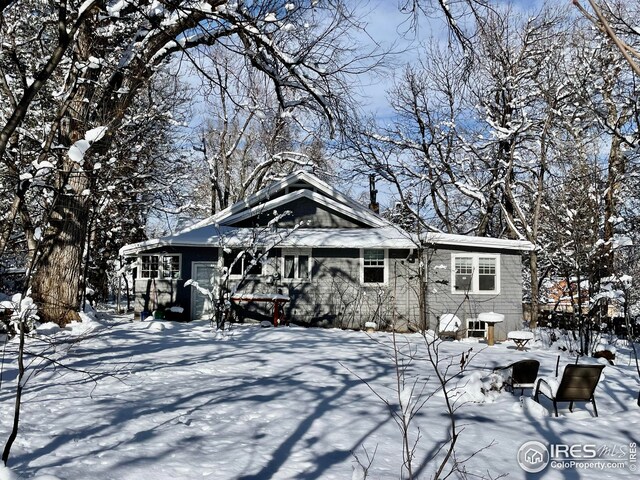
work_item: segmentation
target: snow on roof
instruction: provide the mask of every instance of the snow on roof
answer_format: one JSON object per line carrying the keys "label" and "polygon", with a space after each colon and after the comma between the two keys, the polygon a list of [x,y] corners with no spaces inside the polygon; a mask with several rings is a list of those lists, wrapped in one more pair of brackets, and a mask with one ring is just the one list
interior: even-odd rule
{"label": "snow on roof", "polygon": [[407,233],[395,227],[384,227],[364,229],[354,228],[303,228],[293,229],[283,228],[272,230],[265,228],[256,235],[256,229],[209,225],[175,235],[124,246],[119,253],[125,256],[134,255],[142,251],[164,246],[181,246],[244,247],[250,245],[291,248],[312,248],[316,247],[345,248],[415,248],[416,244]]}
{"label": "snow on roof", "polygon": [[[126,256],[162,246],[181,246],[244,247],[251,245],[311,248],[316,247],[345,248],[415,248],[419,243],[417,238],[389,222],[330,186],[310,173],[300,170],[221,211],[215,215],[197,223],[173,235],[124,246],[120,250],[120,254]],[[289,203],[303,198],[307,198],[367,225],[373,228],[330,229],[322,228],[279,229],[273,230],[268,227],[246,228],[235,228],[230,224]],[[503,250],[530,251],[535,247],[529,242],[520,240],[509,240],[430,232],[423,243],[427,246],[446,246]],[[275,198],[270,197],[288,187],[299,187],[301,182],[310,185],[313,189],[298,189]]]}
{"label": "snow on roof", "polygon": [[427,236],[425,244],[472,247],[502,250],[532,251],[535,247],[531,242],[520,240],[499,239],[491,237],[483,237],[431,232]]}
{"label": "snow on roof", "polygon": [[[358,217],[364,217],[368,219],[366,223],[377,226],[391,225],[390,223],[370,210],[324,182],[314,175],[303,170],[299,170],[280,180],[275,182],[255,193],[221,211],[216,214],[193,225],[189,229],[198,228],[205,225],[226,223],[243,212],[268,202],[277,193],[287,188],[303,182],[308,184],[318,192],[314,199],[324,198],[324,203],[333,208],[337,204]],[[306,191],[313,193],[310,189]]]}
{"label": "snow on roof", "polygon": [[275,208],[279,207],[303,198],[307,198],[338,212],[342,213],[352,218],[359,220],[364,223],[371,226],[388,226],[388,222],[372,214],[372,212],[361,207],[357,210],[351,207],[320,194],[307,190],[297,190],[283,196],[240,212],[229,216],[223,219],[224,224],[231,224],[257,215],[264,211],[268,212]]}
{"label": "snow on roof", "polygon": [[[154,248],[165,246],[175,246],[245,247],[249,245],[290,248],[385,248],[408,249],[417,248],[417,238],[394,226],[371,228],[305,228],[291,229],[287,228],[273,229],[266,227],[260,229],[231,227],[227,226],[206,225],[202,227],[173,235],[125,246],[120,250],[120,254],[126,256]],[[490,238],[481,238],[482,242],[477,241],[479,237],[467,237],[459,235],[446,235],[445,237],[431,238],[429,244],[434,245],[478,247],[501,249],[525,250],[521,243]]]}

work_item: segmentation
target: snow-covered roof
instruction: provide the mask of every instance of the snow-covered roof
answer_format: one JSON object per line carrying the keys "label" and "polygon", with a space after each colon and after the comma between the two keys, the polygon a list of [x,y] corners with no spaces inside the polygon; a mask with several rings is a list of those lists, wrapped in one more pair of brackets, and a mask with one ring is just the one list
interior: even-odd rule
{"label": "snow-covered roof", "polygon": [[439,245],[468,247],[503,250],[532,251],[535,247],[531,242],[520,240],[501,239],[490,237],[483,237],[451,234],[434,232],[430,232],[427,236],[425,243],[427,246],[432,245]]}
{"label": "snow-covered roof", "polygon": [[[307,184],[321,195],[316,195],[314,199],[323,198],[323,203],[328,206],[338,204],[349,213],[368,218],[365,223],[378,226],[391,225],[388,221],[382,218],[370,210],[329,185],[314,175],[303,170],[299,170],[280,180],[275,182],[255,193],[221,211],[216,214],[193,225],[190,229],[199,228],[205,225],[218,224],[228,224],[235,216],[255,207],[267,208],[264,204],[269,202],[278,192],[285,191],[289,187],[293,187],[301,184]],[[289,197],[293,192],[284,195]],[[309,188],[306,192],[313,193]],[[306,190],[296,190],[302,192]]]}
{"label": "snow-covered roof", "polygon": [[[146,250],[167,246],[245,247],[249,245],[309,248],[318,247],[341,248],[415,248],[418,243],[418,239],[348,197],[306,171],[297,171],[239,202],[200,222],[173,235],[124,246],[120,251],[120,255],[129,256]],[[251,228],[232,226],[238,222],[306,198],[366,226],[362,228],[301,228],[297,229],[261,227]],[[527,241],[510,240],[439,233],[428,233],[425,245],[524,251],[533,249],[533,245]]]}
{"label": "snow-covered roof", "polygon": [[[394,226],[379,227],[362,229],[358,228],[303,228],[293,229],[281,228],[273,230],[266,227],[257,234],[255,228],[240,228],[217,225],[206,225],[196,229],[184,231],[178,234],[128,245],[120,249],[121,256],[133,255],[145,250],[166,246],[182,246],[241,247],[253,244],[260,246],[274,246],[286,248],[315,248],[319,247],[336,248],[388,248],[407,249],[416,248],[417,242],[416,237]],[[433,234],[429,236],[429,246],[453,246],[507,250],[528,250],[527,242],[478,237],[469,237],[458,235]]]}
{"label": "snow-covered roof", "polygon": [[304,228],[292,229],[282,228],[271,230],[267,228],[257,235],[255,228],[238,228],[223,226],[206,225],[197,229],[170,236],[154,239],[125,246],[119,251],[123,256],[134,255],[142,251],[165,246],[182,246],[241,247],[249,245],[289,248],[313,248],[318,247],[341,248],[415,248],[416,244],[409,234],[393,226],[362,229],[356,228]]}

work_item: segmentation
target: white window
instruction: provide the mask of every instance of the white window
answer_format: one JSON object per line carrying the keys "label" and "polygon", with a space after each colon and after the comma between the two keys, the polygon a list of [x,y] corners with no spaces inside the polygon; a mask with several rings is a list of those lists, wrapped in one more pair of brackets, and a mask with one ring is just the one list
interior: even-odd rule
{"label": "white window", "polygon": [[178,254],[158,254],[156,255],[141,255],[140,262],[140,278],[151,279],[159,278],[164,279],[179,279],[181,275],[181,256]]}
{"label": "white window", "polygon": [[498,294],[500,289],[500,256],[495,254],[452,254],[452,293],[487,294]]}
{"label": "white window", "polygon": [[261,260],[262,252],[260,251],[255,251],[254,254],[243,249],[232,249],[229,251],[224,251],[223,256],[223,263],[225,267],[229,269],[230,277],[242,277],[248,275],[262,275],[263,265]]}
{"label": "white window", "polygon": [[387,263],[385,250],[381,249],[362,249],[361,274],[361,281],[365,284],[381,284],[386,283],[387,274],[386,273],[386,267]]}
{"label": "white window", "polygon": [[281,266],[282,268],[282,280],[294,280],[309,281],[311,277],[311,259],[310,252],[288,252],[285,250],[282,254]]}
{"label": "white window", "polygon": [[497,259],[494,257],[478,257],[478,291],[489,291],[491,292],[496,291],[497,287],[496,279],[497,269]]}
{"label": "white window", "polygon": [[482,338],[486,338],[486,326],[485,322],[480,321],[475,318],[467,319],[467,337]]}

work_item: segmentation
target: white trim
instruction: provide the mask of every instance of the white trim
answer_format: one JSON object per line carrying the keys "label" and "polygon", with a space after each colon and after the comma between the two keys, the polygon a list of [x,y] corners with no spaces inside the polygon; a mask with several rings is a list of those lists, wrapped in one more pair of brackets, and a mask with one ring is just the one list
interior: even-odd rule
{"label": "white trim", "polygon": [[[480,322],[480,321],[477,317],[473,317],[471,318],[467,318],[466,321],[466,334],[467,338],[487,338],[487,323],[485,322],[484,326],[484,330],[476,329],[470,329],[469,327],[469,323],[472,322]],[[469,334],[470,331],[474,332],[478,332],[483,331],[483,337],[471,336]]]}
{"label": "white trim", "polygon": [[[182,253],[156,252],[154,253],[143,253],[139,254],[136,261],[136,265],[138,269],[138,274],[136,278],[146,280],[157,280],[174,281],[182,279]],[[178,256],[178,278],[168,277],[164,277],[163,263],[162,258],[169,256]],[[143,265],[142,258],[154,256],[158,257],[158,277],[151,277],[143,276]]]}
{"label": "white trim", "polygon": [[[386,248],[377,248],[360,248],[359,251],[359,270],[360,284],[363,286],[377,286],[388,285],[389,281],[389,250]],[[364,283],[364,250],[382,250],[384,253],[384,269],[383,274],[384,278],[382,283],[378,282],[375,283],[371,282]]]}
{"label": "white trim", "polygon": [[[500,254],[490,253],[465,252],[463,253],[452,253],[450,262],[451,278],[451,293],[458,295],[470,294],[477,295],[499,295],[501,290],[501,258]],[[479,289],[479,258],[491,258],[495,259],[495,266],[496,270],[495,277],[495,289],[490,291]],[[458,258],[472,258],[472,273],[471,288],[468,290],[460,290],[456,289],[456,275],[455,260]]]}

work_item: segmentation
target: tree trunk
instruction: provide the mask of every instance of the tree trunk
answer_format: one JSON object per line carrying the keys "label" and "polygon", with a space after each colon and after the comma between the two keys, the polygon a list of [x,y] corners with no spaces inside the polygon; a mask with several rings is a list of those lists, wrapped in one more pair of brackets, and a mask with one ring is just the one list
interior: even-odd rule
{"label": "tree trunk", "polygon": [[530,327],[535,329],[538,325],[539,301],[538,270],[537,255],[535,250],[530,252],[529,263],[530,272],[531,292],[531,296]]}
{"label": "tree trunk", "polygon": [[87,220],[90,214],[90,203],[87,196],[81,194],[89,185],[87,175],[76,169],[71,175],[62,192],[58,197],[50,219],[50,225],[43,239],[32,283],[32,295],[39,308],[40,322],[53,322],[63,327],[71,321],[79,319],[81,276],[83,269],[83,254],[87,233]]}
{"label": "tree trunk", "polygon": [[[52,322],[64,327],[67,323],[79,319],[80,304],[82,297],[81,288],[84,284],[84,252],[91,215],[91,182],[89,176],[94,169],[88,152],[80,165],[66,155],[61,158],[62,166],[56,185],[58,192],[50,212],[49,222],[36,259],[32,282],[32,297],[39,307],[40,322]],[[67,81],[72,85],[69,105],[65,113],[59,135],[59,143],[69,147],[84,137],[89,118],[97,111],[85,99],[93,97],[98,76],[97,68],[78,73],[82,78],[82,82],[70,76]],[[74,53],[76,59],[86,62],[93,55],[102,56],[105,43],[103,39],[94,36],[99,10],[94,8],[91,15],[78,30]],[[116,110],[110,111],[108,106],[102,105],[96,108],[114,118]]]}
{"label": "tree trunk", "polygon": [[611,275],[614,269],[613,267],[614,253],[612,242],[614,237],[617,220],[618,208],[621,187],[625,172],[625,162],[624,155],[622,151],[622,141],[620,137],[614,136],[612,140],[608,161],[608,171],[607,186],[605,198],[604,227],[604,249],[602,257],[603,259],[600,274],[600,278]]}

